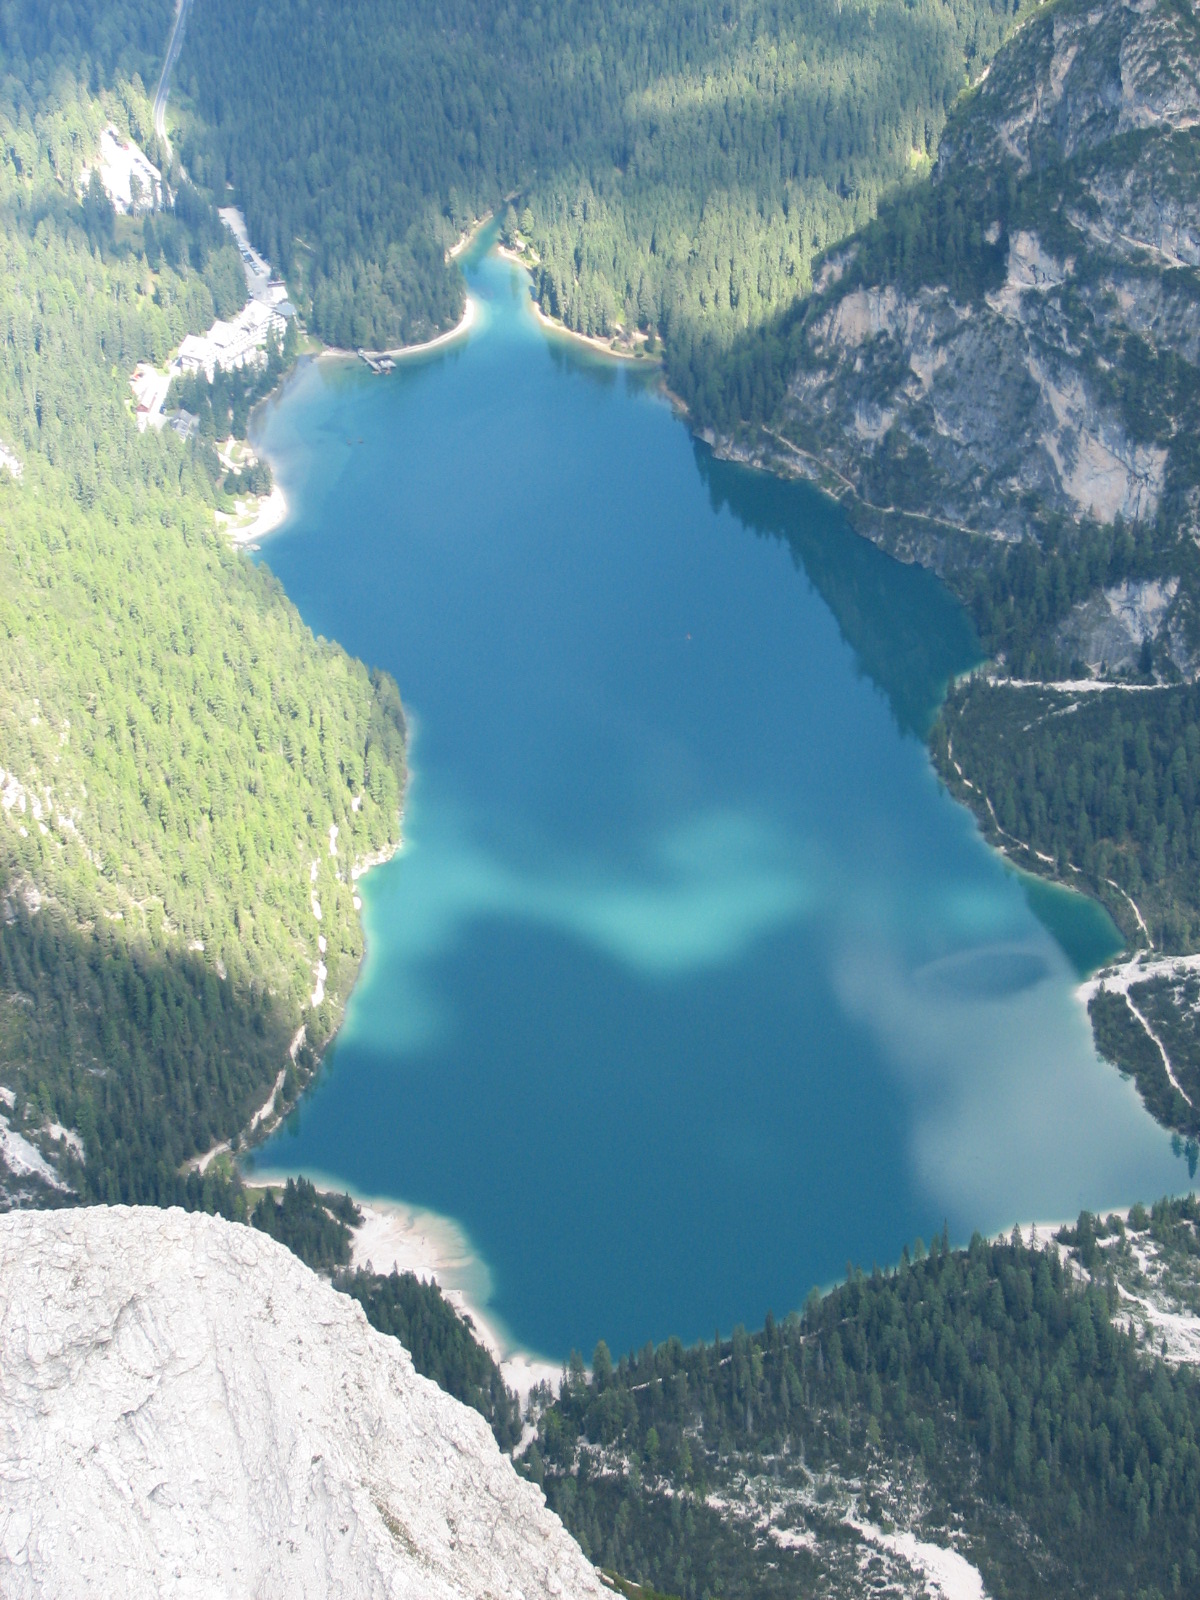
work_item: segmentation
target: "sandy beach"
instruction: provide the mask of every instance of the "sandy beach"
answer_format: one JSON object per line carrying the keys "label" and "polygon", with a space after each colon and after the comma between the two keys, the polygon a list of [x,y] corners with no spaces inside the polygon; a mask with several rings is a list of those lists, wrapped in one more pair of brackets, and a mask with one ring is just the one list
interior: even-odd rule
{"label": "sandy beach", "polygon": [[393,348],[383,352],[368,352],[372,354],[382,354],[396,360],[424,353],[440,347],[464,336],[474,324],[479,314],[478,302],[468,294],[462,316],[454,327],[428,341]]}
{"label": "sandy beach", "polygon": [[[622,360],[634,360],[641,359],[653,362],[656,358],[627,348],[613,348],[611,339],[580,333],[567,327],[560,321],[546,314],[537,300],[531,297],[530,303],[537,320],[545,330],[580,343],[602,355]],[[529,273],[532,263],[524,254],[499,242],[495,247],[496,253],[503,259]],[[532,264],[536,264],[535,256]]]}
{"label": "sandy beach", "polygon": [[223,522],[233,544],[239,548],[253,544],[277,530],[287,518],[289,508],[285,493],[276,482],[270,492],[260,503],[251,521],[245,525],[230,521]]}
{"label": "sandy beach", "polygon": [[[536,300],[531,297],[530,304],[539,323],[548,332],[577,342],[602,355],[616,360],[633,361],[640,359],[653,363],[654,357],[639,356],[635,351],[621,348],[613,348],[609,340],[577,332],[567,327],[561,322],[547,315]],[[508,259],[517,259],[510,254]]]}
{"label": "sandy beach", "polygon": [[385,1274],[411,1272],[424,1281],[436,1281],[446,1298],[461,1315],[470,1317],[479,1340],[500,1365],[505,1383],[525,1401],[531,1389],[545,1380],[557,1391],[563,1367],[518,1348],[480,1306],[487,1300],[487,1272],[462,1233],[451,1220],[389,1200],[358,1200],[365,1220],[354,1232],[351,1257],[354,1266]]}

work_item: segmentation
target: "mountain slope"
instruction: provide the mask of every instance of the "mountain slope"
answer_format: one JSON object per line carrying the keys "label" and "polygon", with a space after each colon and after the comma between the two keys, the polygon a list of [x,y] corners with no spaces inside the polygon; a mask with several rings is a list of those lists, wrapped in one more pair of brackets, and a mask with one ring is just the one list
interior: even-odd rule
{"label": "mountain slope", "polygon": [[[951,693],[931,739],[939,771],[994,843],[1025,866],[1101,898],[1135,951],[1176,959],[1200,950],[1200,757],[1190,683],[1200,663],[1200,149],[1200,18],[1177,0],[1059,0],[1026,20],[949,118],[933,173],[882,207],[878,219],[822,264],[813,294],[739,351],[732,365],[775,399],[765,426],[745,420],[719,447],[784,472],[809,476],[840,497],[857,527],[898,556],[935,566],[971,611],[992,664]],[[1185,965],[1169,961],[1152,972],[1165,993],[1163,1027],[1150,1027],[1125,991],[1142,980],[1137,966],[1110,975],[1092,1006],[1102,1050],[1133,1075],[1156,1116],[1188,1135],[1200,1134],[1200,1033]]]}
{"label": "mountain slope", "polygon": [[58,1213],[15,1213],[0,1220],[0,1466],[6,1487],[0,1518],[0,1586],[6,1595],[253,1594],[257,1596],[381,1596],[466,1600],[543,1595],[592,1600],[605,1591],[536,1488],[520,1480],[479,1416],[418,1375],[400,1343],[369,1328],[359,1305],[317,1278],[282,1246],[247,1228],[177,1211],[93,1208]]}
{"label": "mountain slope", "polygon": [[[779,432],[844,478],[865,503],[936,516],[939,537],[949,523],[1001,540],[1120,522],[1139,533],[1166,526],[1174,543],[1200,529],[1200,456],[1187,421],[1200,397],[1200,24],[1191,8],[1164,0],[1094,5],[1065,0],[1029,20],[949,122],[931,183],[887,207],[878,224],[825,269],[825,287],[806,306],[799,357],[780,415]],[[1173,661],[1188,672],[1195,648],[1193,575],[1170,573],[1179,581],[1159,618]]]}
{"label": "mountain slope", "polygon": [[[174,172],[175,211],[118,216],[104,194],[82,185],[106,124],[149,141],[151,108],[135,69],[150,26],[121,13],[115,37],[99,4],[56,13],[26,3],[0,13],[0,1090],[0,1120],[53,1159],[75,1191],[91,1199],[236,1204],[228,1184],[185,1180],[180,1164],[241,1130],[279,1084],[292,1095],[336,1024],[363,951],[351,877],[358,862],[395,846],[404,778],[404,718],[395,684],[310,633],[271,576],[232,554],[216,531],[221,467],[211,442],[137,428],[128,378],[139,360],[160,362],[182,337],[210,325],[232,274],[245,297],[238,254],[205,198]],[[156,6],[165,40],[171,7]],[[0,1153],[0,1206],[9,1165]]]}

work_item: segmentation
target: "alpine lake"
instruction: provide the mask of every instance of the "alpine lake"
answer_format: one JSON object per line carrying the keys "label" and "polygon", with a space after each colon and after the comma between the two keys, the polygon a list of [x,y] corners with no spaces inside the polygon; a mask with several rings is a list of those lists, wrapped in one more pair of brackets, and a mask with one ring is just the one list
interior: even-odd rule
{"label": "alpine lake", "polygon": [[313,630],[396,676],[410,716],[410,783],[401,854],[360,880],[369,952],[340,1033],[312,1092],[250,1164],[260,1173],[298,1173],[433,1214],[458,1241],[472,1297],[515,1344],[557,1360],[604,1337],[615,1352],[675,1334],[686,1341],[800,1306],[808,1291],[947,1228],[952,1241],[1188,1188],[1185,1156],[1144,1110],[1133,1086],[1096,1055],[1077,984],[1122,944],[1100,907],[1012,870],[940,786],[922,741],[947,682],[979,658],[968,618],[931,573],[897,564],[851,532],[839,508],[815,491],[716,460],[671,412],[652,362],[615,361],[537,324],[522,271],[489,252],[486,234],[463,260],[477,314],[469,334],[376,377],[357,361],[308,361],[261,416],[257,435],[290,499],[290,519],[261,552]]}

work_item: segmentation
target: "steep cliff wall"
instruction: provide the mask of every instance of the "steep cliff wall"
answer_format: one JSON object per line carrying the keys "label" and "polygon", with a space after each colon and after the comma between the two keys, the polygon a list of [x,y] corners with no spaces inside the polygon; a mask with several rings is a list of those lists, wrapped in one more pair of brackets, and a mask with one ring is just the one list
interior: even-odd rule
{"label": "steep cliff wall", "polygon": [[390,1596],[429,1600],[597,1596],[605,1591],[536,1488],[520,1479],[479,1416],[416,1374],[402,1346],[368,1327],[359,1305],[329,1288],[280,1245],[247,1228],[180,1211],[116,1208],[7,1214],[0,1223],[0,1591],[12,1598],[37,1594],[96,1596]]}

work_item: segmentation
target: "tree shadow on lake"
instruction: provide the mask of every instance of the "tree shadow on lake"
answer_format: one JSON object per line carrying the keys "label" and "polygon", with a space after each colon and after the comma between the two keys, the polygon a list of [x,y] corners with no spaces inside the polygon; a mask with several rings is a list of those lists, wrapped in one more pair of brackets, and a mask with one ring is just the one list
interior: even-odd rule
{"label": "tree shadow on lake", "polygon": [[854,532],[837,504],[811,485],[788,481],[716,458],[706,444],[694,442],[697,466],[715,512],[727,508],[740,523],[762,537],[780,540],[832,612],[863,673],[883,691],[902,732],[924,739],[950,679],[982,659],[978,639],[969,616],[931,570],[898,562]]}

